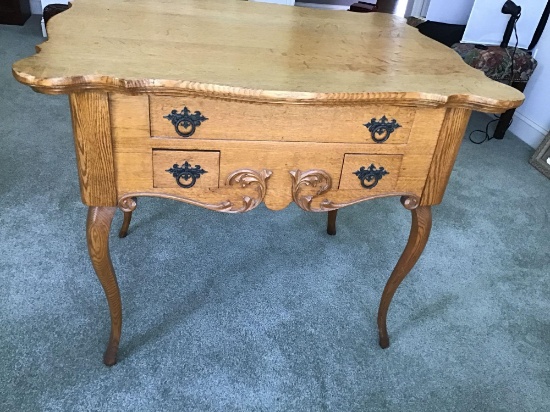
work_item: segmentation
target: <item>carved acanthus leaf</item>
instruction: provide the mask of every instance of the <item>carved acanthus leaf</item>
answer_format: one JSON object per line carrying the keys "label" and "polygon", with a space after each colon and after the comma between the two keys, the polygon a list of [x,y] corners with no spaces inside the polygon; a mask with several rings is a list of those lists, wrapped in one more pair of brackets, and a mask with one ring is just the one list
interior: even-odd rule
{"label": "carved acanthus leaf", "polygon": [[264,199],[267,189],[267,179],[272,175],[272,171],[264,169],[259,172],[248,169],[242,169],[234,172],[229,175],[226,180],[226,185],[232,186],[236,184],[244,188],[248,186],[254,186],[257,196],[255,197],[243,196],[243,203],[242,207],[231,211],[231,213],[241,213],[249,211],[257,207]]}
{"label": "carved acanthus leaf", "polygon": [[[307,211],[317,212],[324,211],[317,208],[312,208],[312,202],[314,197],[322,195],[331,189],[332,184],[332,180],[329,174],[322,170],[310,170],[303,172],[299,170],[292,170],[290,173],[292,177],[292,194],[294,202],[301,208]],[[301,193],[307,186],[317,188],[315,195],[302,195]]]}
{"label": "carved acanthus leaf", "polygon": [[125,212],[130,212],[134,210],[137,204],[134,198],[139,197],[157,197],[179,201],[211,210],[226,213],[241,213],[249,211],[258,206],[264,199],[267,188],[266,182],[272,173],[270,170],[263,170],[259,172],[248,169],[242,169],[231,173],[226,180],[226,185],[230,186],[237,185],[243,188],[254,187],[256,196],[251,196],[248,194],[242,195],[242,204],[238,206],[234,205],[230,200],[224,200],[218,203],[205,203],[192,199],[177,195],[151,192],[134,192],[123,195],[119,200],[118,205],[121,210]]}

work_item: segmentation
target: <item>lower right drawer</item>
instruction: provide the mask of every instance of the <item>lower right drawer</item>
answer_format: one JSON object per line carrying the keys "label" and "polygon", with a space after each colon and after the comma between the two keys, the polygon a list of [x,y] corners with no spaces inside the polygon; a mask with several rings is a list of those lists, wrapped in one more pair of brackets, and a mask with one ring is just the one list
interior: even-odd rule
{"label": "lower right drawer", "polygon": [[387,192],[395,189],[399,177],[403,155],[380,155],[358,154],[345,154],[339,185],[339,189],[343,190],[350,189],[362,189],[370,193]]}

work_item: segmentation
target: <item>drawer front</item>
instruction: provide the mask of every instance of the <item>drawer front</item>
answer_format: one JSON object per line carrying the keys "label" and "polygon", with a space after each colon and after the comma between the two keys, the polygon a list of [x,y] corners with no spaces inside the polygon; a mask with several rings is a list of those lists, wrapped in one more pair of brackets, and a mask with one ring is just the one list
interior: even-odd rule
{"label": "drawer front", "polygon": [[[235,102],[235,113],[248,115],[259,107],[267,107],[263,118],[251,117],[263,125],[284,114],[294,120],[297,112],[304,109],[303,123],[288,122],[293,134],[285,134],[284,128],[268,128],[248,127],[248,122],[235,123],[223,134],[224,129],[219,127],[204,137],[198,137],[214,119],[211,109],[200,104],[195,107],[194,102],[214,102],[206,99],[141,95],[135,96],[113,94],[109,95],[117,196],[144,193],[180,197],[200,202],[219,205],[229,199],[237,209],[243,202],[243,196],[254,199],[265,193],[264,202],[269,209],[278,210],[285,208],[293,199],[293,172],[323,171],[331,179],[327,192],[313,180],[300,186],[300,196],[312,196],[312,209],[321,208],[321,203],[328,199],[335,204],[352,204],[358,200],[385,193],[409,193],[422,195],[446,109],[424,108],[414,111],[406,107],[373,106],[343,108],[285,105],[263,105]],[[157,131],[151,122],[159,102],[182,104],[182,99],[191,111],[199,111],[206,117],[196,129],[195,134],[188,138],[173,138]],[[347,122],[356,124],[352,110],[370,111],[368,116],[361,115],[360,134],[356,142],[339,141],[354,134],[335,133],[339,130],[335,123],[320,130],[327,118],[311,119],[311,113],[331,113],[335,110],[340,112]],[[375,144],[364,124],[371,122],[375,109],[382,109],[377,113],[395,117],[400,125],[384,144]],[[199,165],[204,171],[191,188],[183,188],[177,185],[173,172],[166,172],[176,164],[181,168],[187,160],[191,168]],[[228,183],[229,177],[242,170],[250,170],[259,173],[264,170],[272,172],[264,185]],[[375,187],[365,188],[362,183],[369,187],[374,180],[360,180],[358,172],[368,170],[373,165],[372,175],[382,167],[389,173],[382,173]],[[224,105],[229,102],[216,100],[224,110],[227,122],[232,120],[231,114]],[[172,128],[171,122],[158,114],[159,118]],[[404,132],[406,136],[406,144],[394,144],[403,140]],[[286,141],[297,136],[304,141]],[[408,123],[401,118],[410,119]],[[237,138],[229,139],[234,134]]]}
{"label": "drawer front", "polygon": [[408,142],[415,116],[415,110],[411,108],[379,105],[357,106],[332,106],[261,104],[189,97],[169,97],[150,95],[150,114],[151,136],[160,138],[264,140],[306,142],[328,142],[382,144],[404,144]]}
{"label": "drawer front", "polygon": [[169,188],[180,189],[184,192],[192,192],[197,190],[215,188],[219,187],[219,167],[220,151],[197,151],[175,150],[153,150],[153,186],[156,188]]}
{"label": "drawer front", "polygon": [[401,171],[402,155],[380,155],[358,154],[345,154],[339,186],[339,190],[353,190],[362,189],[367,193],[378,193],[391,191],[395,190]]}

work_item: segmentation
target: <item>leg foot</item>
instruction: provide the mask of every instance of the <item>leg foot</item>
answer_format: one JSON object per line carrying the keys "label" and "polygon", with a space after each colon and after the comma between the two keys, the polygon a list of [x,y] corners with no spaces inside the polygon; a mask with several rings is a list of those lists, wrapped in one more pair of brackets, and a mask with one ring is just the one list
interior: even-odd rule
{"label": "leg foot", "polygon": [[332,210],[328,212],[327,228],[327,233],[330,235],[336,235],[336,220],[338,209],[334,210]]}
{"label": "leg foot", "polygon": [[[122,226],[119,232],[119,238],[124,238],[127,236],[132,216],[133,211],[126,211],[122,213],[124,213]],[[132,200],[137,203],[137,198],[133,197]]]}
{"label": "leg foot", "polygon": [[385,349],[389,347],[390,346],[389,337],[389,336],[385,335],[387,336],[380,336],[379,340],[379,344],[382,349]]}
{"label": "leg foot", "polygon": [[[402,281],[414,266],[422,253],[427,242],[430,232],[432,223],[431,206],[420,206],[412,211],[412,222],[410,234],[406,247],[385,286],[381,299],[378,314],[379,343],[382,348],[389,348],[389,337],[386,323],[387,313],[392,299],[397,289]],[[406,198],[401,201],[406,201]]]}
{"label": "leg foot", "polygon": [[515,109],[511,109],[503,113],[502,113],[496,127],[493,137],[500,140],[503,139],[506,132],[511,124]]}
{"label": "leg foot", "polygon": [[124,213],[122,226],[119,232],[119,238],[125,238],[127,235],[133,212],[122,212]]}
{"label": "leg foot", "polygon": [[106,349],[104,353],[103,360],[104,364],[107,366],[112,366],[116,364],[117,360],[117,354],[119,343],[119,338],[115,338],[111,335]]}
{"label": "leg foot", "polygon": [[104,363],[108,366],[113,366],[116,362],[116,356],[120,339],[122,322],[121,299],[114,269],[110,258],[109,249],[109,234],[112,221],[116,208],[114,207],[89,207],[87,222],[87,241],[90,258],[97,276],[105,292],[110,312],[111,322],[111,331],[109,341],[104,356]]}

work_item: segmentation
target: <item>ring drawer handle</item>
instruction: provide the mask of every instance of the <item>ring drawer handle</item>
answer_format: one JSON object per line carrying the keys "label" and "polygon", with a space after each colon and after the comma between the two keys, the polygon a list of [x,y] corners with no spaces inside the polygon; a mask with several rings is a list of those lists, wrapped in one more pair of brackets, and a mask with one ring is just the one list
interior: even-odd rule
{"label": "ring drawer handle", "polygon": [[373,163],[367,168],[361,166],[359,170],[353,173],[358,177],[361,182],[361,186],[367,189],[373,189],[383,177],[385,175],[390,173],[381,166],[378,170]]}
{"label": "ring drawer handle", "polygon": [[[200,165],[195,165],[195,168],[191,167],[189,163],[186,161],[181,167],[177,164],[174,164],[173,167],[165,171],[172,174],[172,176],[176,179],[176,183],[181,187],[185,189],[193,187],[202,174],[207,173],[207,171],[203,170]],[[182,178],[186,182],[192,180],[188,183],[182,182]]]}
{"label": "ring drawer handle", "polygon": [[174,125],[176,133],[181,136],[185,138],[192,136],[196,132],[196,127],[200,126],[202,122],[209,119],[202,115],[200,111],[196,111],[193,113],[185,106],[179,114],[175,109],[171,111],[171,113],[162,117],[169,120]]}
{"label": "ring drawer handle", "polygon": [[396,120],[392,119],[389,123],[386,116],[383,116],[380,120],[376,120],[376,118],[372,118],[370,122],[364,125],[371,133],[371,137],[375,143],[381,143],[385,142],[396,129],[403,126],[398,124]]}

